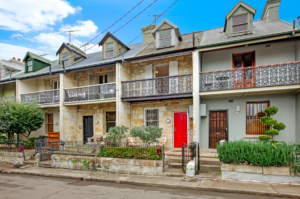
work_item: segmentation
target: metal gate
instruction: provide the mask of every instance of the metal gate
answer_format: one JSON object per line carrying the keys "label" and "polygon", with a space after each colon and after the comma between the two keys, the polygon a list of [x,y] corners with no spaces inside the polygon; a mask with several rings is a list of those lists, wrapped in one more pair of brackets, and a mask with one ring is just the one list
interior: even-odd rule
{"label": "metal gate", "polygon": [[192,160],[195,160],[195,175],[198,175],[200,170],[200,147],[199,143],[195,142],[194,142],[189,145],[185,145],[185,143],[183,143],[182,148],[182,169],[185,174],[186,172],[186,167],[188,162]]}
{"label": "metal gate", "polygon": [[41,140],[37,140],[35,143],[35,156],[38,152],[40,156],[40,161],[44,161],[51,160],[51,157],[54,152],[59,150],[60,141],[55,141],[51,140],[51,141],[47,139],[43,139]]}

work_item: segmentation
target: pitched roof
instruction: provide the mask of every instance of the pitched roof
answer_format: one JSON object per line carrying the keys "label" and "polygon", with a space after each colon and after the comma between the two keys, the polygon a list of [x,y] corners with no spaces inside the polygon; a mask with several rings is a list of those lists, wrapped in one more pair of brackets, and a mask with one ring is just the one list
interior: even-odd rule
{"label": "pitched roof", "polygon": [[70,51],[72,51],[78,54],[79,55],[80,55],[86,58],[85,52],[82,51],[82,50],[75,46],[71,44],[67,43],[63,43],[60,47],[58,51],[57,50],[56,55],[58,55],[64,47],[68,49]]}
{"label": "pitched roof", "polygon": [[279,3],[282,1],[280,0],[267,0],[266,4],[265,5],[264,9],[262,13],[261,18],[263,20],[265,13],[268,7],[269,4],[270,6],[270,4],[278,2]]}
{"label": "pitched roof", "polygon": [[28,51],[23,59],[23,61],[26,61],[28,57],[39,60],[40,61],[46,63],[50,63],[51,61],[41,56],[40,56]]}
{"label": "pitched roof", "polygon": [[103,44],[107,38],[111,37],[113,39],[117,42],[121,44],[121,45],[125,47],[129,50],[131,49],[123,43],[117,38],[112,34],[109,32],[107,32],[107,33],[102,39],[99,43],[99,46],[103,45]]}
{"label": "pitched roof", "polygon": [[182,38],[182,37],[178,26],[175,25],[169,21],[165,19],[163,19],[159,25],[151,32],[155,38],[156,36],[155,32],[160,29],[163,24],[166,23],[175,29],[176,34],[181,42]]}

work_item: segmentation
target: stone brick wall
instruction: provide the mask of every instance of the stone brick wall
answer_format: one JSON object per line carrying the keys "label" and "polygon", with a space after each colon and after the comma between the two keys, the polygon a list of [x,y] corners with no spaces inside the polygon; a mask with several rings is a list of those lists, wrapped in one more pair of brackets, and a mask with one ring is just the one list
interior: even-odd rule
{"label": "stone brick wall", "polygon": [[[0,151],[0,163],[12,164],[13,165],[23,164],[24,161],[23,154],[22,152],[6,152]],[[33,151],[29,151],[25,152],[25,160],[29,160],[33,157],[34,153],[34,149]]]}
{"label": "stone brick wall", "polygon": [[[178,112],[187,112],[189,109],[189,105],[193,104],[193,102],[192,98],[189,98],[185,99],[180,99],[168,100],[154,101],[136,102],[132,103],[131,108],[131,127],[138,126],[143,126],[144,124],[144,109],[147,108],[158,108],[159,110],[159,127],[164,129],[163,130],[163,137],[167,137],[166,147],[169,148],[173,148],[173,113]],[[190,132],[192,132],[193,126],[193,119],[189,119],[190,127]],[[169,119],[167,118],[171,119],[171,123],[166,123],[166,119]],[[193,135],[191,133],[190,140],[192,140],[191,136]]]}
{"label": "stone brick wall", "polygon": [[145,79],[145,66],[151,64],[154,66],[155,65],[166,63],[168,63],[171,61],[178,61],[178,75],[188,74],[192,74],[193,72],[193,68],[192,55],[190,54],[191,55],[186,55],[182,56],[167,58],[155,60],[132,63],[131,64],[131,80]]}
{"label": "stone brick wall", "polygon": [[[120,44],[110,37],[108,37],[104,42],[102,48],[102,59],[106,59],[106,49],[105,51],[106,47],[106,43],[114,43],[114,53],[113,57],[117,57],[122,54],[122,45]],[[124,53],[128,50],[125,48],[123,48],[123,53]]]}

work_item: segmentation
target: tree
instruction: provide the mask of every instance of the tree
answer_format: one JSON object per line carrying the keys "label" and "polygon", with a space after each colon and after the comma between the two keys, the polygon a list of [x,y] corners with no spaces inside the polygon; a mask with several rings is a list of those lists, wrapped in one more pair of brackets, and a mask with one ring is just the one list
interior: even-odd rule
{"label": "tree", "polygon": [[162,128],[160,128],[156,126],[146,126],[141,127],[135,126],[131,131],[131,135],[134,137],[139,137],[142,141],[147,143],[154,142],[158,142],[157,138],[160,138],[162,135]]}
{"label": "tree", "polygon": [[35,131],[42,127],[45,120],[44,115],[45,112],[34,102],[27,104],[18,101],[12,100],[3,101],[0,105],[0,132],[5,134],[10,135],[14,133],[25,136],[28,139],[32,131]]}
{"label": "tree", "polygon": [[273,141],[274,137],[274,136],[279,135],[279,131],[282,130],[284,130],[286,128],[285,124],[281,123],[282,122],[278,123],[278,121],[270,117],[278,112],[278,108],[274,106],[273,106],[264,110],[264,113],[267,115],[260,119],[264,124],[270,127],[269,129],[265,129],[264,131],[266,135],[267,136],[259,136],[259,140],[264,141],[269,141],[271,138]]}
{"label": "tree", "polygon": [[126,133],[128,129],[130,128],[125,126],[121,125],[123,126],[117,126],[109,128],[109,130],[107,134],[106,139],[107,140],[113,143],[117,143],[117,144],[121,145],[122,138],[126,138],[125,131]]}

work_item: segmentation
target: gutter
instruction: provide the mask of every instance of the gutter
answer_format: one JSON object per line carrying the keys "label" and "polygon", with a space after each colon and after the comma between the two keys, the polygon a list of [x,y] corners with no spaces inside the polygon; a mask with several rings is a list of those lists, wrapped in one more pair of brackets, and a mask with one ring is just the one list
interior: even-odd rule
{"label": "gutter", "polygon": [[[281,36],[287,34],[291,34],[294,32],[292,31],[289,31],[285,32],[279,33],[268,35],[262,36],[250,38],[238,40],[235,41],[223,42],[215,44],[211,44],[202,46],[198,46],[197,49],[201,49],[204,48],[217,46],[229,44],[238,43],[246,41],[251,41],[259,39],[267,38],[277,36]],[[296,34],[298,32],[300,32],[300,30],[295,30]],[[292,37],[294,36],[289,35]]]}

